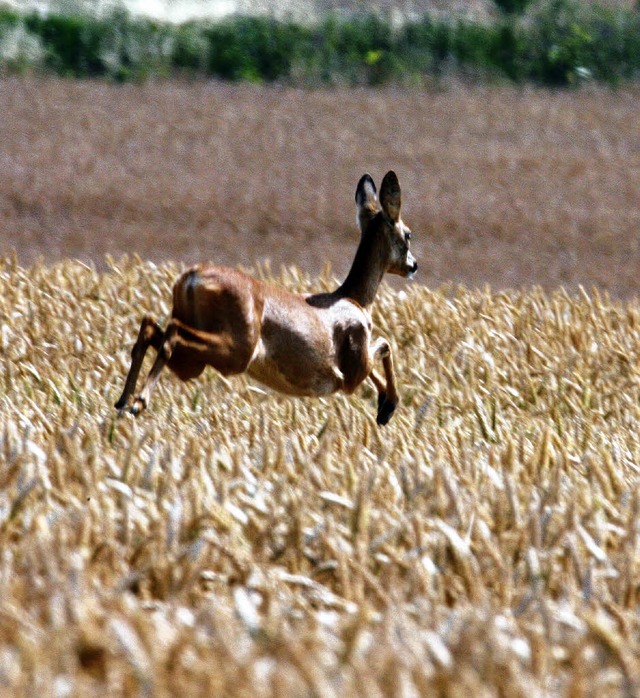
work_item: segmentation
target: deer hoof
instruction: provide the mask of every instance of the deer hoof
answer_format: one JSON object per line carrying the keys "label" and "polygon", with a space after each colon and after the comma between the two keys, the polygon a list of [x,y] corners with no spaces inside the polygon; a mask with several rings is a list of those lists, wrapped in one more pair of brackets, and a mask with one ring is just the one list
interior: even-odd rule
{"label": "deer hoof", "polygon": [[126,407],[127,401],[125,398],[121,397],[114,405],[114,406],[117,411],[118,415],[118,417],[120,417],[124,414]]}
{"label": "deer hoof", "polygon": [[134,402],[129,412],[135,416],[136,416],[142,412],[146,407],[146,401],[143,397],[138,397]]}
{"label": "deer hoof", "polygon": [[376,421],[378,425],[382,426],[387,424],[391,418],[396,408],[397,403],[387,399],[386,392],[381,392],[378,397],[378,412]]}

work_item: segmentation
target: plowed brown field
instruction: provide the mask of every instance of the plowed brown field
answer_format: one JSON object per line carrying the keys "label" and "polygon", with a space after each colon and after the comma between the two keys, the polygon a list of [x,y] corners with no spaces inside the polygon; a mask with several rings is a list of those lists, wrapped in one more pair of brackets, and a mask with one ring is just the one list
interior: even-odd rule
{"label": "plowed brown field", "polygon": [[539,284],[545,287],[593,285],[628,298],[640,289],[640,128],[636,113],[640,89],[552,92],[532,89],[452,87],[442,92],[341,90],[316,91],[209,83],[156,83],[126,86],[32,78],[0,80],[0,255],[16,248],[21,264],[77,257],[103,266],[104,254],[136,253],[154,261],[172,259],[187,263],[207,259],[235,265],[270,258],[274,266],[294,264],[313,275],[328,261],[338,276],[346,271],[357,240],[353,203],[354,185],[365,170],[379,180],[388,167],[398,172],[405,196],[404,219],[413,227],[420,265],[419,281],[432,286],[447,282],[504,287]]}

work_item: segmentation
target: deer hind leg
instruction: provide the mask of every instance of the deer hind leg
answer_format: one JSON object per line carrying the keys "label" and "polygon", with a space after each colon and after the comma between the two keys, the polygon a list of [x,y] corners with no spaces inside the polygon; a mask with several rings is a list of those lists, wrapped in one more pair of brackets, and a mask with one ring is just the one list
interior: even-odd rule
{"label": "deer hind leg", "polygon": [[204,369],[206,365],[211,365],[224,375],[228,375],[245,372],[252,352],[243,351],[236,346],[230,336],[225,333],[216,334],[198,330],[187,325],[172,317],[165,331],[157,357],[131,409],[132,414],[137,415],[147,407],[153,390],[163,370],[167,365],[180,379],[185,381],[198,376]]}
{"label": "deer hind leg", "polygon": [[149,346],[153,346],[158,352],[161,349],[164,333],[159,325],[150,316],[145,316],[142,321],[137,339],[131,351],[131,363],[122,394],[114,406],[120,414],[124,411],[135,388],[142,364],[146,353]]}
{"label": "deer hind leg", "polygon": [[137,415],[147,407],[150,399],[151,394],[159,378],[162,371],[171,358],[175,346],[177,335],[177,328],[170,322],[163,334],[161,345],[156,358],[143,384],[140,394],[136,397],[130,410],[132,414]]}
{"label": "deer hind leg", "polygon": [[380,425],[384,425],[388,423],[395,410],[399,400],[396,388],[392,354],[388,342],[383,338],[379,338],[370,349],[371,362],[377,357],[381,358],[385,377],[383,382],[372,369],[370,377],[378,391],[378,409],[376,422]]}

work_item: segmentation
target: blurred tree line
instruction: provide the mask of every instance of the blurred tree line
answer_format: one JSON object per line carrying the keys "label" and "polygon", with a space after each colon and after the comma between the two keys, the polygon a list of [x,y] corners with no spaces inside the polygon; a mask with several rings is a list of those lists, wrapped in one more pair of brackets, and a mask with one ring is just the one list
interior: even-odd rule
{"label": "blurred tree line", "polygon": [[197,21],[174,25],[132,15],[120,8],[100,17],[84,13],[58,14],[21,13],[0,6],[0,65],[3,72],[47,72],[70,77],[102,77],[118,81],[143,80],[153,77],[208,77],[259,82],[280,82],[301,85],[379,85],[385,83],[415,85],[453,75],[472,80],[530,82],[544,85],[567,86],[590,80],[612,83],[636,80],[640,73],[640,10],[581,4],[578,0],[548,0],[542,4],[524,0],[494,0],[500,11],[494,22],[481,22],[453,17],[445,19],[428,16],[398,24],[376,14],[330,15],[311,26],[266,17],[234,16],[218,21]]}

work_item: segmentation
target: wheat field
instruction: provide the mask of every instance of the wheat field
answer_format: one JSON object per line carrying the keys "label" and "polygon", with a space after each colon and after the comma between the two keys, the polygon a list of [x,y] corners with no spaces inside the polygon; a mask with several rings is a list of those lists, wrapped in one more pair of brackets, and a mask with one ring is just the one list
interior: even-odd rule
{"label": "wheat field", "polygon": [[[240,378],[225,380],[209,368],[199,380],[184,384],[164,374],[147,413],[117,419],[112,406],[121,389],[141,314],[148,312],[165,321],[176,265],[122,258],[100,270],[72,260],[24,267],[8,256],[0,268],[0,352],[2,388],[0,419],[0,694],[10,696],[419,696],[635,696],[640,690],[640,529],[639,524],[640,310],[636,301],[619,302],[593,291],[496,291],[408,284],[400,290],[384,285],[374,309],[374,325],[390,339],[395,355],[402,403],[387,428],[375,426],[375,394],[365,387],[353,396],[311,400],[285,398]],[[328,271],[315,280],[290,267],[276,281],[296,290],[329,288],[334,282]]]}

